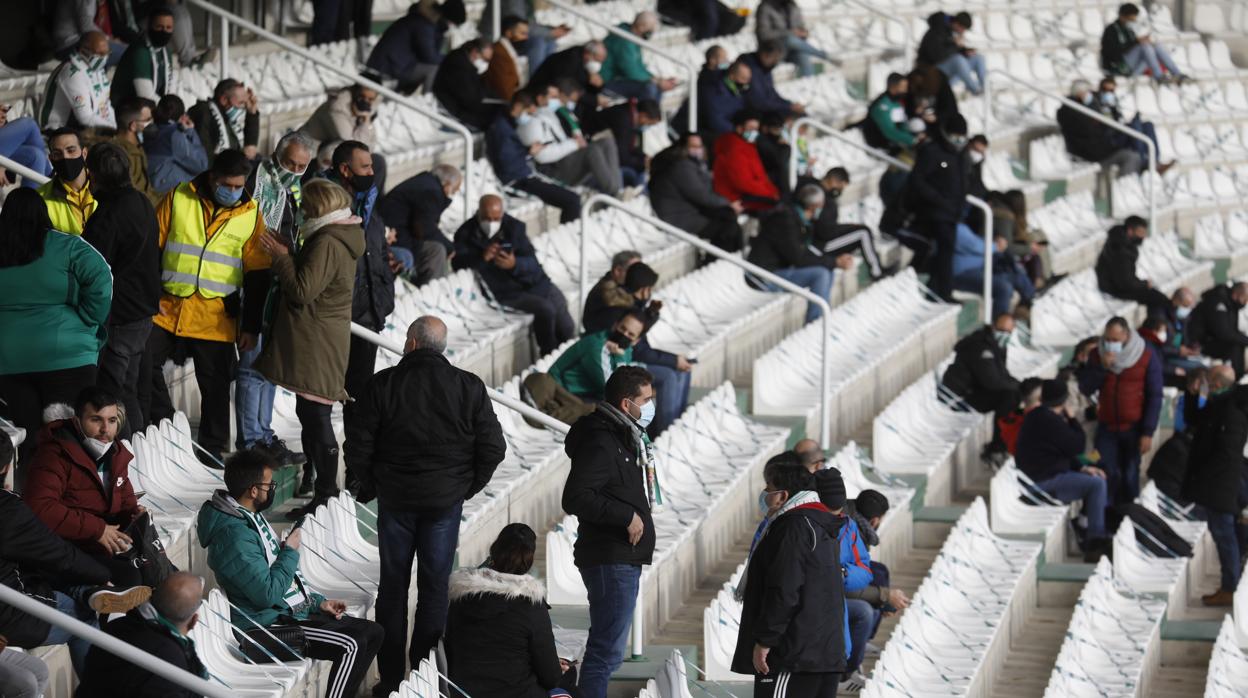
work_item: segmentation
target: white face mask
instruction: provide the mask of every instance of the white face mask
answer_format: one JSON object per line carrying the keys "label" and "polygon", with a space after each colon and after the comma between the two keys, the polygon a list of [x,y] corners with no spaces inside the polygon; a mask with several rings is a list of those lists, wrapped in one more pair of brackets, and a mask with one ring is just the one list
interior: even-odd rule
{"label": "white face mask", "polygon": [[501,229],[501,221],[492,221],[482,220],[481,222],[483,230],[485,231],[488,237],[494,237]]}
{"label": "white face mask", "polygon": [[1179,320],[1184,320],[1190,316],[1193,309],[1192,307],[1182,306],[1176,307],[1176,314]]}
{"label": "white face mask", "polygon": [[478,74],[484,74],[488,69],[489,63],[483,59],[479,58],[473,60],[472,63]]}
{"label": "white face mask", "polygon": [[600,73],[602,68],[602,63],[599,61],[592,60],[585,62],[585,68],[588,73],[595,74]]}
{"label": "white face mask", "polygon": [[1156,335],[1159,343],[1164,345],[1167,341],[1168,337],[1168,332],[1164,329],[1163,329],[1156,333]]}
{"label": "white face mask", "polygon": [[970,159],[973,164],[979,164],[983,162],[985,158],[985,154],[977,150],[971,150],[968,151]]}
{"label": "white face mask", "polygon": [[92,458],[94,460],[98,460],[105,455],[111,446],[111,442],[105,442],[89,437],[83,437],[83,444],[84,448]]}
{"label": "white face mask", "polygon": [[546,106],[547,110],[552,113],[557,112],[563,105],[562,100],[555,98],[550,98]]}

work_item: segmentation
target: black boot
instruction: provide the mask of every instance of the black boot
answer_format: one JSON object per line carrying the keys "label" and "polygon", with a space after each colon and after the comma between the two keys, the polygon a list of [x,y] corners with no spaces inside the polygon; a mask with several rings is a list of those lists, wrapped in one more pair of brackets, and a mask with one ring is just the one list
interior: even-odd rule
{"label": "black boot", "polygon": [[296,497],[306,497],[312,494],[314,487],[314,470],[310,464],[305,464],[301,480],[296,492]]}

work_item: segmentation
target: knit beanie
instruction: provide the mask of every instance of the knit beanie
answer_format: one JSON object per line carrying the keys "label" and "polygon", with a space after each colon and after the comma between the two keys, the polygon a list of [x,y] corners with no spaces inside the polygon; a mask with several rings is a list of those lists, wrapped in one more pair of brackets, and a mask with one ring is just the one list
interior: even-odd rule
{"label": "knit beanie", "polygon": [[889,503],[886,497],[877,490],[868,489],[860,492],[855,501],[855,506],[858,513],[868,520],[878,517],[882,517],[889,510]]}
{"label": "knit beanie", "polygon": [[843,479],[839,470],[835,468],[826,468],[815,472],[815,489],[819,496],[820,502],[830,509],[836,510],[844,508],[847,500],[846,488]]}

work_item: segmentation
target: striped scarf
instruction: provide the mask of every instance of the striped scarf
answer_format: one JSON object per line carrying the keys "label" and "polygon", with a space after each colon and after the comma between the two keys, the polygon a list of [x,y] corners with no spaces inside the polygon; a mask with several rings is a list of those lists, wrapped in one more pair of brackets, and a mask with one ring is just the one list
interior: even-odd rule
{"label": "striped scarf", "polygon": [[[274,563],[281,548],[281,544],[271,526],[263,514],[251,511],[240,505],[236,505],[237,510],[261,536],[267,562],[270,566]],[[306,591],[307,586],[300,571],[296,569],[294,578],[289,589],[284,593],[283,600],[293,611],[297,611],[310,602],[310,594]]]}

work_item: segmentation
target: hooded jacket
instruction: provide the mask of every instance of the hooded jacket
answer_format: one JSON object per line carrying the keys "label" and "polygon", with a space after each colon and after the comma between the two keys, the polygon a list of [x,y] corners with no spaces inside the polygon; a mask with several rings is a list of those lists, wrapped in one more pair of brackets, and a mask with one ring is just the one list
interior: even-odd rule
{"label": "hooded jacket", "polygon": [[937,12],[930,15],[927,19],[928,30],[924,35],[919,46],[917,57],[919,63],[931,65],[938,65],[960,50],[954,38],[949,16],[942,12]]}
{"label": "hooded jacket", "polygon": [[1106,241],[1098,257],[1095,268],[1099,290],[1111,296],[1123,299],[1134,300],[1150,289],[1146,281],[1138,278],[1136,268],[1138,262],[1140,243],[1129,236],[1125,225],[1116,225],[1109,230]]}
{"label": "hooded jacket", "polygon": [[272,266],[277,286],[276,308],[255,368],[269,381],[297,393],[304,393],[336,401],[346,400],[345,382],[351,334],[352,302],[357,260],[365,251],[364,233],[358,224],[330,224],[305,239],[297,254],[276,256]]}
{"label": "hooded jacket", "polygon": [[116,525],[124,529],[135,517],[138,504],[128,473],[128,467],[134,456],[123,441],[114,441],[106,456],[107,468],[101,472],[97,468],[97,463],[83,448],[80,434],[70,420],[58,420],[45,425],[40,432],[34,456],[29,468],[25,490],[26,502],[34,513],[54,533],[90,554],[99,557],[108,556],[108,551],[97,541],[108,525]]}
{"label": "hooded jacket", "polygon": [[696,234],[708,226],[713,220],[708,215],[717,211],[731,213],[729,201],[713,191],[710,174],[704,164],[689,157],[676,145],[658,154],[652,161],[649,187],[651,204],[660,219],[690,233]]}
{"label": "hooded jacket", "polygon": [[131,186],[97,193],[98,209],[86,223],[81,237],[97,249],[111,268],[113,275],[113,296],[108,323],[114,325],[130,323],[150,318],[158,311],[161,294],[161,251],[154,209],[148,198]]}
{"label": "hooded jacket", "polygon": [[1231,287],[1227,285],[1218,285],[1202,294],[1200,301],[1190,316],[1184,329],[1184,344],[1199,347],[1204,355],[1219,359],[1228,360],[1233,356],[1233,352],[1243,352],[1248,345],[1248,335],[1239,329],[1239,314],[1243,307],[1234,301],[1231,295]]}
{"label": "hooded jacket", "polygon": [[560,681],[562,674],[553,633],[543,582],[528,575],[505,574],[485,567],[456,570],[449,578],[449,609],[444,640],[450,679],[468,695],[501,698],[547,698]]}
{"label": "hooded jacket", "polygon": [[1182,492],[1184,498],[1218,513],[1232,513],[1240,511],[1245,503],[1240,500],[1241,483],[1246,473],[1244,449],[1248,436],[1248,416],[1245,412],[1247,393],[1241,388],[1234,388],[1230,391],[1211,397],[1197,420],[1189,454]]}
{"label": "hooded jacket", "polygon": [[[84,676],[75,698],[198,698],[200,695],[93,645],[87,655]],[[103,629],[109,635],[188,672],[203,678],[208,678],[206,670],[196,651],[194,641],[178,633],[171,623],[161,617],[151,605],[147,604],[109,622]]]}
{"label": "hooded jacket", "polygon": [[[562,498],[563,511],[578,518],[578,531],[574,549],[574,562],[579,569],[606,564],[646,565],[651,563],[656,541],[656,533],[645,489],[636,441],[631,429],[607,411],[613,409],[601,402],[595,411],[574,423],[565,440],[565,451],[572,461]],[[627,528],[634,515],[639,515],[644,526],[643,535],[636,545],[629,544]]]}
{"label": "hooded jacket", "polygon": [[947,369],[941,383],[955,394],[969,401],[975,396],[1018,389],[1018,383],[1008,371],[1007,350],[999,345],[994,336],[992,326],[986,325],[958,341],[955,347],[955,360]]}

